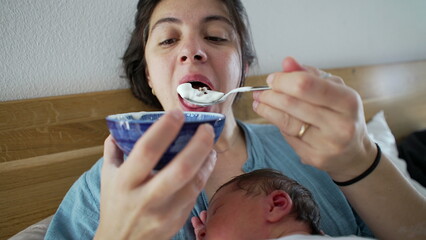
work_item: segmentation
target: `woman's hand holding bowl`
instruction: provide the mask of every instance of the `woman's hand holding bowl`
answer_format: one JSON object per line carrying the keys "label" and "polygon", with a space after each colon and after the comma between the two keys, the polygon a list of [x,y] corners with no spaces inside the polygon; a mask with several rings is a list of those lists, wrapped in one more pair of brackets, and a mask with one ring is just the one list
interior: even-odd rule
{"label": "woman's hand holding bowl", "polygon": [[193,206],[198,195],[203,188],[213,169],[216,161],[216,153],[212,150],[214,139],[213,128],[208,124],[201,125],[186,147],[166,166],[156,174],[152,170],[168,147],[175,138],[184,122],[184,116],[178,109],[166,114],[155,123],[148,130],[136,143],[128,158],[124,161],[122,152],[117,146],[114,140],[111,136],[105,140],[104,159],[101,176],[100,223],[94,239],[170,239],[182,226],[186,220]]}

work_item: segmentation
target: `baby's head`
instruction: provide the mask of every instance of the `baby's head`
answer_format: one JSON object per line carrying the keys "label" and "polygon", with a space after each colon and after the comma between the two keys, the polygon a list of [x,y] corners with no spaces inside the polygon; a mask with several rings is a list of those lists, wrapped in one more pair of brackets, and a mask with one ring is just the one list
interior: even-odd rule
{"label": "baby's head", "polygon": [[310,192],[304,187],[297,182],[272,169],[260,169],[252,172],[239,175],[223,185],[216,191],[210,202],[205,225],[205,231],[206,239],[258,239],[275,237],[284,234],[299,230],[304,231],[309,234],[320,234],[319,224],[320,218],[319,209]]}

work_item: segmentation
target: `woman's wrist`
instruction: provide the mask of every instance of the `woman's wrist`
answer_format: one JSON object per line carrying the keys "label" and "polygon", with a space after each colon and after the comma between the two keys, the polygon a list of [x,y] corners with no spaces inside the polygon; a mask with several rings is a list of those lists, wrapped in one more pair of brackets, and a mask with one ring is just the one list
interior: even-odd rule
{"label": "woman's wrist", "polygon": [[377,156],[378,151],[376,143],[375,143],[368,138],[364,140],[362,149],[356,154],[352,156],[346,156],[346,159],[342,160],[342,162],[347,162],[342,166],[341,166],[339,170],[333,172],[329,172],[330,176],[334,182],[346,182],[356,178],[363,174],[364,172],[372,166]]}
{"label": "woman's wrist", "polygon": [[380,146],[376,143],[377,151],[376,156],[371,166],[366,170],[359,175],[349,180],[345,181],[337,181],[333,180],[334,183],[339,186],[348,186],[353,184],[361,180],[366,177],[373,172],[379,163],[381,159],[381,150]]}

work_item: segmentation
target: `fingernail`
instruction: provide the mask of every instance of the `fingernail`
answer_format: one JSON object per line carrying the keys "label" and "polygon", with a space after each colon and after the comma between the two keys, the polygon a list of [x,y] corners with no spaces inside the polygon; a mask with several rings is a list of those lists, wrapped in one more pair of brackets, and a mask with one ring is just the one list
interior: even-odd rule
{"label": "fingernail", "polygon": [[273,81],[273,77],[274,78],[272,74],[268,75],[268,76],[266,80],[267,83],[270,87]]}
{"label": "fingernail", "polygon": [[258,106],[259,102],[255,100],[254,102],[253,100],[253,106],[252,104],[253,110],[256,110]]}
{"label": "fingernail", "polygon": [[177,109],[172,109],[174,110],[169,111],[169,114],[174,118],[177,120],[181,120],[183,118],[183,114],[181,110]]}

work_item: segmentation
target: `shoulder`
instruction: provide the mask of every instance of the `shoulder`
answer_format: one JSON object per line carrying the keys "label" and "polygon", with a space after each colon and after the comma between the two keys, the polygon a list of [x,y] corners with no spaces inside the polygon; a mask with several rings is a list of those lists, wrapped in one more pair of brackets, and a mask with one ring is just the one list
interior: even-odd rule
{"label": "shoulder", "polygon": [[248,133],[257,135],[260,138],[277,138],[284,139],[280,131],[275,125],[269,124],[255,124],[249,123],[239,122],[239,125],[247,131]]}
{"label": "shoulder", "polygon": [[103,159],[99,159],[93,167],[80,176],[78,180],[74,183],[65,196],[55,214],[48,228],[45,239],[88,239],[93,238],[95,232],[98,225],[99,213],[100,183],[100,175]]}
{"label": "shoulder", "polygon": [[245,126],[245,127],[254,131],[263,131],[261,130],[268,131],[278,131],[279,133],[279,130],[275,125],[269,124],[250,123],[243,122],[240,121],[239,124]]}
{"label": "shoulder", "polygon": [[257,149],[262,148],[267,151],[272,152],[277,156],[281,154],[285,154],[286,156],[291,155],[291,158],[298,159],[297,155],[284,137],[281,133],[279,129],[274,125],[268,124],[260,124],[240,123],[240,126],[243,128],[246,135],[246,139],[248,139],[252,145],[252,147]]}

